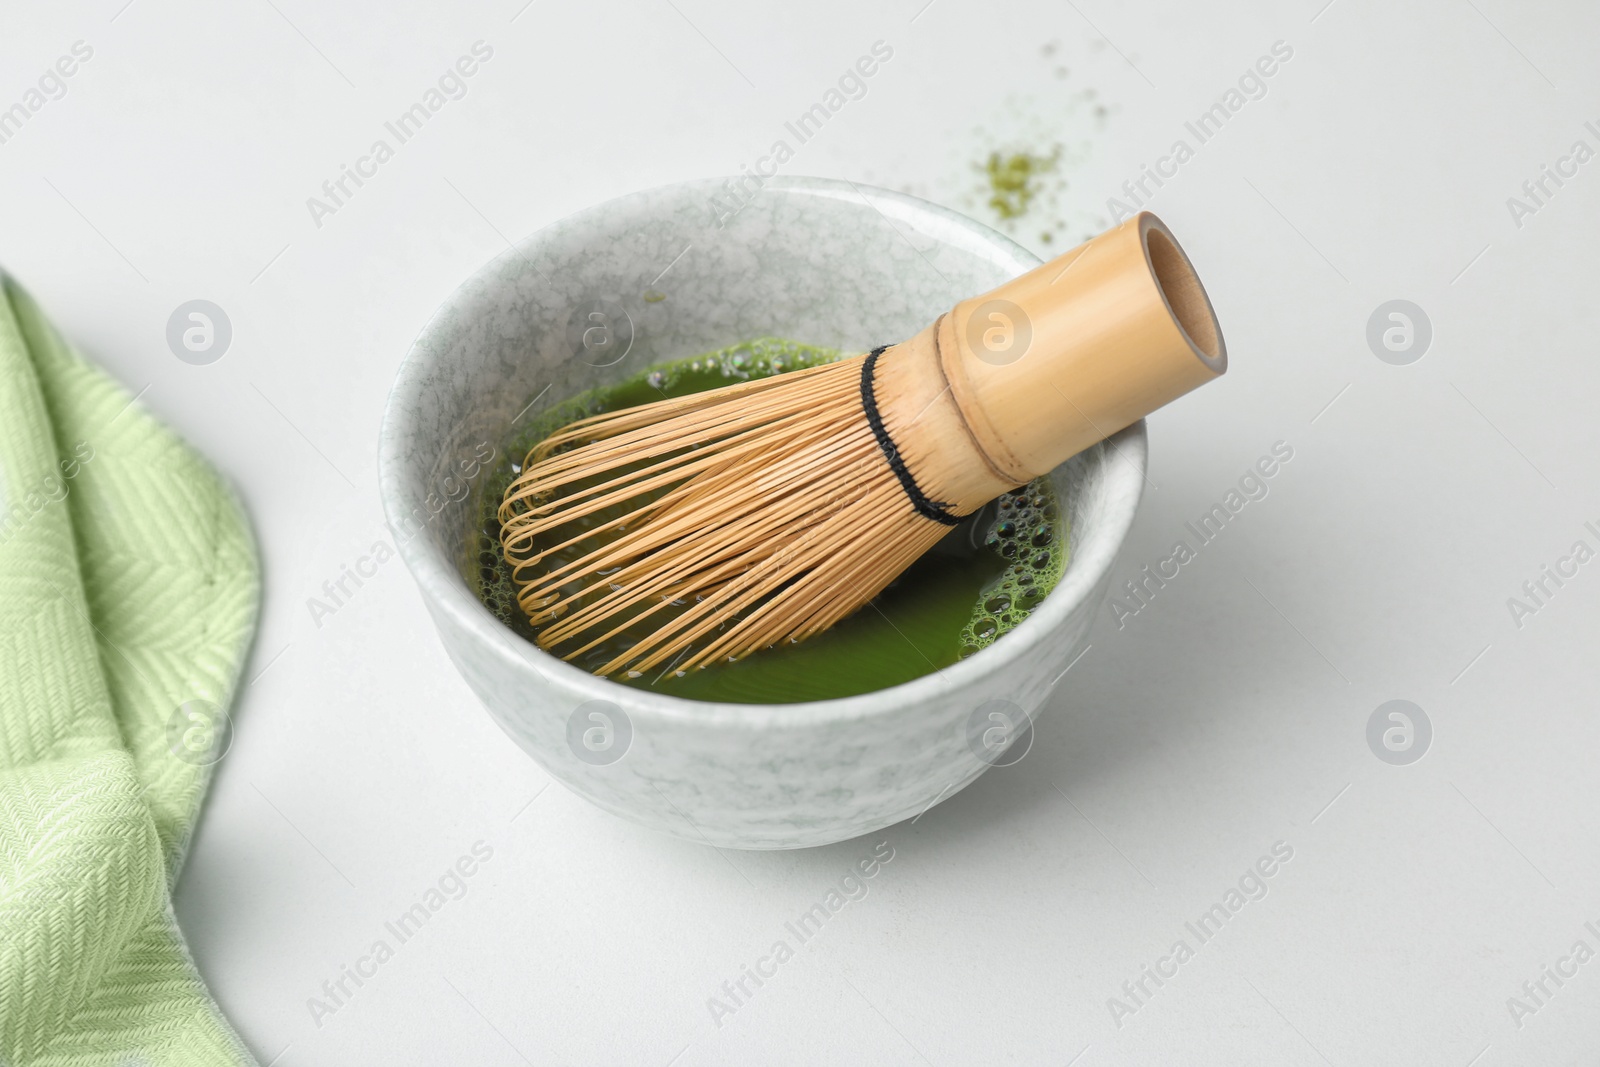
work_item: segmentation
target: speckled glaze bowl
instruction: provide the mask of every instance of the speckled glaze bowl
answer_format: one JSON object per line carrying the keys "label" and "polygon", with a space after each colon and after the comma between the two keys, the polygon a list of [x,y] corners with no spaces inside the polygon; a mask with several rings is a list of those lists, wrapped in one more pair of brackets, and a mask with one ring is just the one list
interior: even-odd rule
{"label": "speckled glaze bowl", "polygon": [[808,703],[758,705],[701,703],[620,686],[554,659],[506,628],[477,600],[467,581],[483,456],[544,407],[592,387],[617,382],[652,364],[768,334],[855,352],[909,337],[963,297],[983,292],[1037,264],[1036,258],[1002,235],[953,212],[911,197],[837,181],[783,177],[752,195],[721,181],[690,182],[625,196],[552,224],[479,270],[435,314],[406,356],[389,400],[380,441],[381,493],[390,524],[453,662],[502,728],[548,772],[603,809],[692,841],[745,849],[797,848],[841,841],[917,815],[1031,743],[1031,718],[1080,652],[1139,500],[1148,453],[1142,421],[1052,472],[1070,516],[1070,562],[1060,583],[1021,625],[988,648],[935,674],[862,696]]}

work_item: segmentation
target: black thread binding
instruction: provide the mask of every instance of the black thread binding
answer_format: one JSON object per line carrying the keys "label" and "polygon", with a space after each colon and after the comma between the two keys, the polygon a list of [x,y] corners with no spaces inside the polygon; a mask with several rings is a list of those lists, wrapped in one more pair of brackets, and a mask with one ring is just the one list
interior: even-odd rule
{"label": "black thread binding", "polygon": [[883,423],[875,398],[874,387],[874,376],[877,359],[890,346],[880,346],[872,350],[864,362],[861,380],[861,396],[863,409],[875,438],[891,469],[896,476],[914,509],[924,517],[948,526],[957,526],[962,519],[949,513],[950,504],[931,500],[923,493],[905,464]]}

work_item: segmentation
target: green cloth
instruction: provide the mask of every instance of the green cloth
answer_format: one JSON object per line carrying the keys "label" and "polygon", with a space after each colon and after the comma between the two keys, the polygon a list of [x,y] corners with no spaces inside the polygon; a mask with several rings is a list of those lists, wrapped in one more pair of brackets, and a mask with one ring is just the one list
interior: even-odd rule
{"label": "green cloth", "polygon": [[70,350],[24,291],[0,275],[0,817],[0,1065],[222,1065],[254,1062],[204,987],[174,919],[170,898],[212,771],[206,709],[229,707],[253,632],[259,591],[254,544],[240,503],[201,457],[136,405],[126,390]]}

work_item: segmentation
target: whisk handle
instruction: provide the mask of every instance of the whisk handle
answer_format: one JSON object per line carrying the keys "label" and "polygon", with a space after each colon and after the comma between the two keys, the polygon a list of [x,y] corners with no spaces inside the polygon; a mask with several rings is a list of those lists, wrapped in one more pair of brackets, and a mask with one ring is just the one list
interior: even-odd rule
{"label": "whisk handle", "polygon": [[1147,211],[988,293],[960,302],[937,323],[936,332],[941,365],[969,430],[995,470],[1019,485],[1052,469],[1062,461],[1226,371],[1226,350],[1213,308],[1190,261],[1164,224]]}

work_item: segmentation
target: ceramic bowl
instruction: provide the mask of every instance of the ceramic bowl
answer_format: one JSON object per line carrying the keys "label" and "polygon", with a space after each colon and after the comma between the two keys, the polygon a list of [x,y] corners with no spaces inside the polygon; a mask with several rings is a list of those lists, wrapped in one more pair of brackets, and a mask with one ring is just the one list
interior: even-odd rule
{"label": "ceramic bowl", "polygon": [[764,705],[697,702],[617,685],[549,656],[502,625],[476,598],[468,582],[483,456],[544,407],[592,387],[615,383],[649,365],[769,334],[853,352],[909,337],[962,298],[984,292],[1038,264],[1038,259],[1000,234],[951,211],[908,196],[840,181],[782,177],[757,190],[728,181],[690,182],[633,194],[578,213],[532,235],[470,277],[425,326],[401,367],[384,416],[380,447],[381,494],[390,524],[451,660],[503,730],[552,776],[607,811],[690,840],[749,850],[816,846],[861,835],[917,815],[1031,744],[1031,719],[1078,655],[1139,501],[1148,452],[1142,421],[1068,461],[1052,474],[1070,516],[1070,562],[1058,585],[1024,622],[988,648],[932,675],[864,695],[818,702]]}

